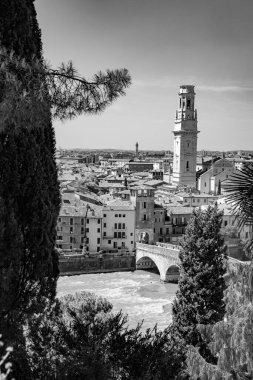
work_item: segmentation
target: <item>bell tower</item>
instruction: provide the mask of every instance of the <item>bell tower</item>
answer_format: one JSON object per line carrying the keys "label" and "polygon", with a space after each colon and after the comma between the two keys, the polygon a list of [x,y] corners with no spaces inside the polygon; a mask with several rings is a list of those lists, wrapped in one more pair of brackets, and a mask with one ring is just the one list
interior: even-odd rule
{"label": "bell tower", "polygon": [[173,168],[173,185],[177,186],[184,185],[196,188],[196,168],[197,146],[197,110],[195,110],[194,105],[195,97],[194,86],[190,85],[181,85],[179,92],[179,107],[176,113],[174,128],[173,135],[174,133],[174,145]]}
{"label": "bell tower", "polygon": [[137,158],[139,154],[138,146],[139,146],[137,141],[135,145],[136,149],[136,153],[135,154]]}

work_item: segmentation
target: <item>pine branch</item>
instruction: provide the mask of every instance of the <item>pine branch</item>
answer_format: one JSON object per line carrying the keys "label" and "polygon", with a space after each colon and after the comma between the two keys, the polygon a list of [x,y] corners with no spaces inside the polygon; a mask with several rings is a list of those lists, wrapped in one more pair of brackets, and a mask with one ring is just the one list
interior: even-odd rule
{"label": "pine branch", "polygon": [[53,116],[62,120],[66,119],[70,119],[83,113],[88,114],[95,114],[101,112],[109,105],[121,95],[125,95],[125,89],[130,85],[131,81],[130,75],[126,69],[116,70],[108,70],[104,73],[100,72],[94,76],[92,80],[88,81],[79,75],[73,66],[72,62],[69,62],[68,65],[62,64],[60,68],[56,70],[50,68],[46,68],[46,79],[48,86],[50,96],[50,100],[52,108]]}

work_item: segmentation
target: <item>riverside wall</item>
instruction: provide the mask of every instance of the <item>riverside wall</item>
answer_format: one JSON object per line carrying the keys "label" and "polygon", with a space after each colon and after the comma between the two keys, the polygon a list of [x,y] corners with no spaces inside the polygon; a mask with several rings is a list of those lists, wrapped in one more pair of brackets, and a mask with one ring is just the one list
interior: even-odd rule
{"label": "riverside wall", "polygon": [[69,255],[59,257],[59,264],[60,276],[97,273],[113,272],[128,271],[134,271],[136,268],[135,255],[106,256],[100,257],[97,256],[93,257],[85,257],[82,255]]}

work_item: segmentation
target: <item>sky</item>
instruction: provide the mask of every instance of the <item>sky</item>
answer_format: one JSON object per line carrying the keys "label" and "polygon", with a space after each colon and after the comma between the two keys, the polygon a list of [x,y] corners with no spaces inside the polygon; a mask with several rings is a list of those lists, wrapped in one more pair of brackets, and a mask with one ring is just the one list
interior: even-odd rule
{"label": "sky", "polygon": [[126,96],[119,98],[100,115],[90,116],[84,115],[70,121],[54,121],[57,147],[67,148],[116,149],[135,149],[135,143],[139,142],[139,150],[173,150],[173,133],[175,112],[178,107],[178,93],[180,84],[195,85],[195,105],[198,111],[198,150],[253,150],[253,21],[253,0],[247,0],[36,0],[35,5],[42,34],[44,57],[53,67],[57,67],[63,62],[73,61],[78,72],[88,80],[96,73],[107,69],[128,68],[132,79],[132,84],[126,91]]}

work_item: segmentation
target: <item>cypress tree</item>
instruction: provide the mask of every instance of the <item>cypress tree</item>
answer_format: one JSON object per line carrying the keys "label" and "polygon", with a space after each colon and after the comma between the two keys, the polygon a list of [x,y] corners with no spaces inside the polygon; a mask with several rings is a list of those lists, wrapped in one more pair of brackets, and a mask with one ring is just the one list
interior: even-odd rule
{"label": "cypress tree", "polygon": [[[28,110],[32,113],[26,117],[26,123],[23,122],[21,114],[20,120],[1,120],[0,146],[0,188],[2,231],[0,258],[1,278],[6,278],[12,285],[6,298],[5,282],[1,281],[0,288],[0,297],[1,323],[13,324],[13,320],[22,316],[24,312],[39,306],[43,297],[54,298],[58,272],[57,257],[55,250],[55,228],[60,205],[60,199],[55,160],[55,141],[50,114],[50,107],[47,99],[37,101],[43,104],[43,112],[40,116],[43,121],[38,125],[33,123],[33,113],[37,112],[36,108]],[[42,62],[42,47],[40,33],[36,18],[36,12],[32,0],[19,1],[13,0],[0,2],[0,43],[5,52],[21,57],[29,65],[36,59]],[[8,95],[8,88],[3,85],[2,104]],[[22,82],[22,75],[17,71],[16,80]],[[29,116],[32,121],[28,124]],[[18,232],[13,234],[14,229]]]}
{"label": "cypress tree", "polygon": [[181,242],[180,254],[179,255],[181,262],[179,284],[179,288],[173,306],[173,325],[174,334],[185,347],[191,345],[199,347],[200,353],[212,362],[215,360],[201,334],[198,327],[200,325],[211,325],[219,321],[223,318],[225,311],[225,304],[223,298],[223,293],[226,287],[224,278],[225,270],[224,260],[226,257],[226,248],[223,244],[223,240],[220,233],[222,218],[222,213],[218,211],[216,204],[214,207],[209,206],[205,212],[195,208],[192,217],[186,229],[185,234]]}

